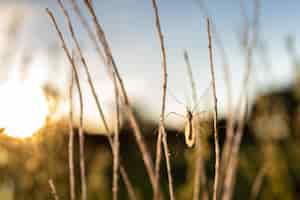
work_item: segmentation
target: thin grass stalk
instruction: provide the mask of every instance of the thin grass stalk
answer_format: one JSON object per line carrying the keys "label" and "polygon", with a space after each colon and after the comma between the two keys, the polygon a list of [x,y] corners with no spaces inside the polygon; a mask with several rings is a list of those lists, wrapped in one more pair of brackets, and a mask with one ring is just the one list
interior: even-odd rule
{"label": "thin grass stalk", "polygon": [[[109,134],[107,135],[112,135],[112,133],[109,129],[109,127],[106,119],[101,105],[99,96],[98,96],[89,71],[86,60],[83,55],[77,38],[76,35],[73,30],[72,24],[71,23],[70,32],[71,32],[73,36],[73,40],[74,40],[80,55],[81,55],[81,59],[87,76],[89,85],[93,96],[96,103],[97,109],[99,113],[106,132]],[[90,39],[93,43],[99,56],[100,56],[101,60],[105,64],[106,60],[101,49],[98,44],[95,34],[92,31],[86,20],[83,16],[76,1],[77,0],[71,0],[71,1],[73,8],[77,14],[84,28],[88,33],[88,35]],[[109,138],[111,144],[112,140],[111,137],[107,137]],[[70,17],[68,17],[70,22],[71,22]]]}
{"label": "thin grass stalk", "polygon": [[260,192],[264,177],[265,177],[267,170],[267,168],[265,164],[259,171],[257,175],[254,180],[251,191],[250,198],[252,200],[253,200],[257,199],[259,192]]}
{"label": "thin grass stalk", "polygon": [[[107,62],[103,52],[100,45],[99,44],[97,38],[97,36],[93,31],[90,26],[88,22],[84,17],[84,16],[80,10],[79,6],[76,0],[71,0],[72,7],[76,14],[79,19],[80,22],[86,31],[87,31],[89,39],[90,39],[95,48],[97,53],[104,65],[106,65]],[[107,70],[109,76],[113,82],[113,75],[110,69]],[[90,4],[92,3],[90,0]]]}
{"label": "thin grass stalk", "polygon": [[114,77],[114,88],[115,98],[116,116],[116,121],[114,138],[113,149],[113,155],[114,153],[113,160],[113,184],[112,188],[113,196],[113,200],[117,200],[118,198],[118,186],[119,172],[118,174],[119,168],[119,148],[120,144],[119,139],[120,119],[120,111],[119,96],[119,92],[117,86],[117,81],[115,75]]}
{"label": "thin grass stalk", "polygon": [[238,125],[236,134],[233,141],[232,150],[231,156],[228,163],[228,167],[225,178],[224,185],[224,200],[230,200],[232,197],[235,180],[236,173],[238,162],[238,157],[242,136],[243,136],[245,120],[246,116],[246,112],[241,112],[241,108],[243,103],[243,98],[246,98],[246,106],[245,111],[247,111],[248,103],[248,98],[247,100],[248,92],[248,88],[251,71],[252,70],[253,54],[254,49],[257,42],[258,33],[259,13],[260,4],[260,0],[254,0],[254,10],[253,12],[254,18],[252,26],[252,40],[247,42],[247,46],[245,47],[246,55],[246,69],[243,82],[242,89],[241,93],[239,97],[238,106],[235,113],[239,114],[241,113],[241,117],[238,121]]}
{"label": "thin grass stalk", "polygon": [[[206,176],[203,164],[203,156],[201,152],[201,145],[200,136],[196,136],[196,148],[195,152],[196,156],[195,167],[194,184],[193,193],[193,200],[198,200],[200,195],[200,186],[202,190],[202,196],[201,196],[203,200],[208,200],[208,192],[206,188]],[[197,105],[197,94],[196,85],[190,61],[189,56],[187,51],[184,51],[184,58],[186,65],[188,75],[192,92],[193,103],[193,107]],[[197,125],[199,122],[199,120],[197,120]]]}
{"label": "thin grass stalk", "polygon": [[156,144],[156,149],[155,164],[155,168],[156,180],[154,190],[154,194],[153,198],[154,200],[158,200],[159,198],[159,193],[158,191],[160,175],[160,165],[162,150],[161,151],[162,145],[162,137],[160,128],[159,127],[158,134]]}
{"label": "thin grass stalk", "polygon": [[80,168],[81,188],[81,196],[82,200],[87,200],[87,187],[86,183],[85,166],[84,144],[83,121],[83,98],[79,79],[79,75],[76,66],[74,59],[73,59],[67,46],[65,40],[61,31],[52,12],[47,8],[46,11],[48,14],[61,41],[62,47],[63,48],[68,59],[74,71],[74,73],[76,84],[77,89],[79,94],[80,108],[80,117],[79,138],[79,146],[80,150],[79,154],[80,158]]}
{"label": "thin grass stalk", "polygon": [[102,61],[105,61],[105,58],[101,49],[99,45],[98,44],[96,36],[94,32],[92,31],[88,22],[85,18],[81,11],[79,6],[76,0],[70,0],[71,2],[72,7],[79,20],[79,21],[82,25],[85,31],[86,29],[88,36],[95,48],[97,53],[100,57]]}
{"label": "thin grass stalk", "polygon": [[[237,141],[241,140],[241,135],[240,131],[241,129],[240,125],[242,120],[241,119],[237,119],[238,128],[237,133],[236,135],[230,134],[228,140],[226,140],[224,150],[224,156],[222,162],[224,175],[223,173],[224,193],[224,198],[231,199],[232,194],[231,194],[233,189],[231,185],[233,181],[235,175],[232,173],[235,173],[232,166],[236,163],[237,163],[237,159],[230,159],[236,156],[234,152],[236,151],[236,147],[234,146],[238,143]],[[240,0],[240,2],[241,14],[244,20],[244,29],[242,32],[242,37],[241,42],[242,46],[247,53],[248,54],[249,54],[250,51],[249,46],[249,39],[251,27],[250,26],[250,22],[248,17],[246,13],[245,4],[244,6],[243,0]],[[248,75],[246,75],[250,73],[250,67],[247,67],[246,70],[244,79],[243,83],[243,87],[244,87],[241,93],[239,100],[238,105],[235,110],[235,114],[238,115],[241,110],[243,94],[247,95],[246,88],[247,83]],[[229,126],[228,131],[233,132],[234,123],[234,119]],[[246,64],[247,62],[246,66],[250,66],[250,62],[249,58],[252,56],[247,54]],[[226,173],[228,171],[231,173]],[[230,161],[233,160],[232,162]],[[231,176],[233,177],[228,177]]]}
{"label": "thin grass stalk", "polygon": [[[232,164],[230,162],[233,150],[235,144],[237,139],[236,138],[240,136],[234,135],[234,128],[236,121],[234,118],[233,120],[233,115],[237,115],[237,117],[241,109],[240,110],[241,103],[242,105],[241,98],[235,110],[230,112],[230,117],[227,124],[226,137],[224,148],[222,156],[222,160],[221,165],[222,165],[221,170],[222,170],[221,177],[221,181],[225,188],[224,191],[225,194],[227,191],[228,183],[232,181],[225,180],[228,176],[228,173],[225,172],[232,170],[228,168],[230,168]],[[242,39],[241,41],[242,45],[246,47],[248,45],[248,41],[250,32],[249,21],[248,17],[246,14],[245,8],[242,0],[240,2],[240,7],[242,12],[241,14],[244,20],[245,27],[242,33]],[[239,124],[240,119],[237,119],[237,124],[238,122]]]}
{"label": "thin grass stalk", "polygon": [[[76,50],[78,53],[80,57],[80,59],[83,65],[85,72],[87,76],[87,79],[91,89],[92,94],[95,100],[97,108],[102,119],[103,119],[104,117],[105,119],[103,110],[101,106],[99,97],[97,95],[95,87],[93,83],[93,82],[90,71],[85,58],[84,57],[78,40],[73,27],[70,16],[61,1],[62,0],[57,0],[60,7],[61,8],[66,20],[67,25],[73,41],[75,45]],[[107,130],[109,130],[107,121],[106,120],[102,120],[103,122],[104,128]]]}
{"label": "thin grass stalk", "polygon": [[[77,47],[78,53],[80,54],[82,63],[86,74],[91,91],[96,104],[97,109],[103,124],[105,131],[109,134],[108,138],[111,145],[112,144],[112,140],[110,136],[112,135],[112,134],[111,130],[110,130],[105,116],[101,105],[99,96],[98,96],[90,73],[89,70],[85,57],[84,57],[82,52],[77,38],[75,33],[73,30],[72,22],[71,24],[71,28],[70,26],[69,29],[72,34],[73,31],[73,41],[78,44]],[[88,35],[90,39],[93,43],[95,47],[97,52],[101,59],[101,61],[106,62],[103,60],[105,60],[104,56],[99,46],[98,45],[96,37],[93,33],[84,17],[83,16],[76,1],[77,0],[71,0],[72,6],[79,18],[81,23],[86,31],[88,32]],[[71,23],[71,20],[69,16],[69,20]]]}
{"label": "thin grass stalk", "polygon": [[[99,59],[103,62],[104,66],[107,62],[103,52],[99,44],[98,43],[97,37],[95,33],[93,33],[93,31],[88,23],[88,22],[84,17],[84,16],[80,10],[79,6],[76,0],[71,0],[72,5],[73,9],[78,17],[80,22],[86,31],[87,31],[88,35],[89,38],[94,46],[98,55],[101,59]],[[113,75],[111,71],[109,70],[107,70],[108,73],[111,79],[112,81],[113,79]]]}
{"label": "thin grass stalk", "polygon": [[[72,25],[71,20],[66,10],[64,8],[64,12],[66,17],[68,21],[70,31],[77,50],[80,56],[85,72],[87,76],[89,85],[94,99],[96,103],[97,110],[99,114],[105,129],[108,135],[107,136],[110,146],[113,151],[113,142],[111,137],[112,133],[110,130],[104,114],[103,110],[101,106],[100,100],[96,92],[95,87],[92,80],[87,63],[83,55],[77,38]],[[133,200],[137,199],[132,185],[125,169],[120,162],[120,172],[129,196],[131,200]],[[100,50],[99,54],[103,56]],[[120,127],[120,123],[118,123],[119,125],[118,126]]]}
{"label": "thin grass stalk", "polygon": [[[199,137],[196,137],[196,151],[195,149],[196,155],[195,170],[194,179],[193,198],[193,200],[197,200],[199,199],[200,191],[200,175],[204,173],[201,173],[200,171],[201,167],[200,166],[202,163],[202,157],[200,153],[200,144]],[[185,49],[184,54],[184,59],[185,61],[188,74],[188,76],[190,83],[192,94],[193,104],[193,108],[197,103],[197,95],[196,86],[193,75],[192,69],[189,58],[188,52]]]}
{"label": "thin grass stalk", "polygon": [[[80,10],[79,6],[76,0],[71,0],[72,5],[73,9],[78,17],[80,22],[86,31],[87,31],[89,39],[90,39],[95,48],[97,53],[104,65],[108,64],[107,63],[106,59],[100,45],[99,44],[97,39],[97,35],[94,33],[89,24]],[[111,70],[107,68],[107,72],[112,81],[113,81],[113,75]],[[90,4],[92,3],[90,0]]]}
{"label": "thin grass stalk", "polygon": [[148,175],[152,186],[154,189],[155,181],[155,176],[153,164],[149,151],[144,141],[141,130],[131,106],[123,81],[118,71],[118,69],[114,59],[109,45],[104,32],[101,26],[97,17],[94,9],[92,5],[88,0],[84,0],[85,5],[87,8],[93,20],[94,25],[96,30],[98,39],[102,46],[106,57],[107,65],[110,71],[117,79],[118,87],[120,91],[120,96],[122,96],[122,100],[125,109],[128,115],[129,121],[133,130],[134,135],[143,159],[146,169]]}
{"label": "thin grass stalk", "polygon": [[228,167],[226,173],[226,175],[224,181],[224,188],[222,199],[224,200],[228,200],[232,199],[233,192],[234,186],[234,179],[235,181],[237,167],[239,155],[238,154],[240,147],[241,140],[243,135],[243,125],[245,120],[245,116],[244,113],[246,112],[241,112],[240,115],[238,122],[238,126],[235,137],[234,138],[231,156],[230,159],[228,163]]}
{"label": "thin grass stalk", "polygon": [[99,41],[103,47],[103,48],[105,55],[105,59],[108,70],[109,68],[109,73],[111,76],[112,82],[114,74],[117,78],[118,82],[118,86],[121,91],[121,94],[123,98],[124,104],[128,106],[129,104],[130,108],[131,108],[128,96],[122,79],[119,72],[115,61],[113,57],[112,52],[111,50],[104,31],[100,23],[96,14],[93,6],[90,0],[84,0],[85,5],[87,8],[92,18],[93,23],[96,30],[96,34]]}
{"label": "thin grass stalk", "polygon": [[216,90],[216,85],[214,67],[213,57],[212,46],[212,41],[210,23],[209,18],[206,18],[207,31],[208,35],[208,41],[209,59],[210,67],[212,82],[213,89],[214,105],[214,132],[215,152],[215,172],[214,185],[213,196],[213,200],[217,200],[218,198],[218,189],[219,173],[220,155],[220,151],[218,133],[217,123],[218,117],[217,97]]}
{"label": "thin grass stalk", "polygon": [[175,200],[175,196],[173,186],[173,181],[171,169],[170,155],[168,147],[167,139],[167,135],[166,130],[163,126],[162,132],[163,140],[162,139],[164,150],[166,160],[166,164],[167,170],[168,179],[169,185],[168,183],[169,188],[169,192],[170,198],[171,200]]}
{"label": "thin grass stalk", "polygon": [[71,20],[70,16],[65,8],[61,2],[61,0],[58,0],[59,4],[62,9],[62,10],[67,22],[69,31],[71,35],[73,41],[75,45],[75,47],[80,57],[80,59],[84,68],[85,73],[87,77],[88,83],[90,87],[92,94],[95,100],[96,106],[103,123],[105,129],[108,133],[110,136],[112,133],[109,129],[109,127],[107,121],[106,122],[105,117],[100,101],[100,99],[97,94],[92,78],[91,74],[88,67],[87,62],[84,56],[83,55],[79,42],[79,41],[75,33]]}
{"label": "thin grass stalk", "polygon": [[160,44],[162,61],[162,67],[163,79],[162,87],[163,91],[162,98],[161,102],[162,102],[161,108],[160,119],[159,129],[157,143],[157,155],[155,163],[155,171],[156,179],[154,197],[157,198],[158,196],[159,177],[160,171],[161,153],[158,151],[161,151],[161,138],[162,140],[165,155],[167,171],[168,176],[169,190],[170,199],[173,200],[175,199],[172,176],[170,159],[169,157],[170,155],[168,147],[167,138],[167,134],[165,128],[165,115],[166,101],[167,81],[168,77],[167,70],[167,64],[166,51],[164,41],[164,39],[161,27],[159,13],[157,5],[156,0],[152,0],[152,6],[154,11],[155,19],[156,30],[157,32]]}
{"label": "thin grass stalk", "polygon": [[250,23],[249,18],[247,14],[245,4],[243,0],[241,0],[239,1],[240,5],[240,10],[241,15],[244,20],[243,21],[243,25],[244,27],[242,31],[241,42],[242,46],[245,47],[246,47],[248,42],[251,26],[250,28]]}
{"label": "thin grass stalk", "polygon": [[71,200],[75,200],[76,199],[75,186],[75,181],[74,162],[74,139],[73,120],[73,96],[74,78],[74,71],[72,70],[70,83],[69,88],[69,133],[69,140],[68,149],[69,173],[70,191],[70,198]]}
{"label": "thin grass stalk", "polygon": [[[111,143],[113,143],[111,138],[110,137],[110,131],[107,123],[102,109],[101,106],[99,98],[96,93],[94,85],[89,71],[87,63],[82,53],[82,51],[75,33],[72,25],[70,17],[67,11],[60,0],[58,2],[64,14],[74,43],[79,54],[86,73],[91,90],[97,106],[97,109],[103,122],[104,126],[106,130],[109,135],[108,137],[110,144],[112,148],[114,160],[113,163],[113,185],[112,189],[113,193],[113,199],[117,199],[118,185],[118,181],[119,159],[119,137],[120,121],[119,116],[120,118],[119,99],[119,94],[117,89],[115,86],[115,90],[116,100],[115,98],[116,106],[116,129],[114,137],[114,144]],[[134,189],[129,187],[132,185],[128,184],[129,180],[126,180],[126,188],[130,188],[131,192]],[[124,168],[121,169],[123,169],[121,173],[126,177],[128,177]],[[117,84],[115,78],[114,79],[114,86],[118,85]],[[133,196],[135,195],[131,195],[129,196]]]}
{"label": "thin grass stalk", "polygon": [[[198,137],[196,137],[196,148],[195,153],[196,151],[196,156],[194,180],[193,196],[193,200],[198,200],[200,193],[200,165],[201,163],[199,162],[200,158],[200,146],[199,142],[200,142]],[[186,65],[188,77],[189,78],[192,94],[193,104],[192,108],[193,107],[197,104],[197,94],[196,87],[192,71],[192,69],[187,51],[185,50],[183,54]]]}
{"label": "thin grass stalk", "polygon": [[202,164],[198,166],[203,167],[198,170],[199,171],[204,173],[200,173],[200,181],[202,189],[202,194],[200,199],[203,200],[209,200],[209,192],[207,188],[207,177],[205,173],[205,169],[204,164],[203,162]]}
{"label": "thin grass stalk", "polygon": [[194,103],[193,107],[197,105],[197,92],[195,80],[193,74],[192,68],[189,57],[188,52],[185,50],[183,54],[184,54],[184,59],[186,64],[186,68],[187,70],[188,76],[190,83],[192,93],[193,105]]}
{"label": "thin grass stalk", "polygon": [[[233,118],[232,101],[232,94],[231,79],[230,66],[227,54],[225,48],[217,30],[217,28],[215,24],[211,21],[210,24],[212,34],[213,32],[214,38],[215,43],[214,41],[215,46],[219,49],[220,53],[220,57],[222,62],[222,67],[224,78],[226,90],[227,96],[226,94],[227,99],[227,103],[228,117],[232,116]],[[206,7],[205,4],[204,0],[201,0],[197,2],[199,2],[200,8],[203,11],[204,15],[210,18],[211,18],[211,16]],[[230,133],[233,134],[233,131]]]}
{"label": "thin grass stalk", "polygon": [[[70,0],[72,5],[72,7],[76,14],[79,19],[79,20],[83,27],[87,32],[88,34],[88,36],[95,48],[98,55],[101,59],[100,59],[105,65],[107,62],[103,52],[101,49],[101,47],[99,46],[96,34],[94,34],[89,24],[82,13],[76,0]],[[94,98],[96,101],[97,108],[100,114],[100,116],[102,120],[106,130],[106,132],[110,133],[112,132],[108,131],[108,127],[102,110],[100,105],[99,100],[99,99],[95,97],[97,96],[95,92],[93,84],[90,84]],[[113,75],[109,69],[108,72],[108,73],[111,79],[114,80]],[[90,75],[88,74],[87,76],[89,77]],[[91,0],[90,3],[92,3]]]}
{"label": "thin grass stalk", "polygon": [[[238,105],[235,110],[235,114],[238,115],[241,110],[243,95],[244,93],[246,97],[247,95],[247,90],[246,92],[247,87],[247,83],[249,78],[251,62],[252,52],[252,46],[251,48],[249,42],[251,31],[251,25],[249,19],[249,18],[246,13],[246,9],[243,0],[240,0],[240,2],[241,14],[244,20],[245,27],[244,28],[241,42],[243,50],[246,52],[246,69],[245,76],[243,82],[243,88],[240,95],[238,103]],[[235,145],[233,145],[235,138],[233,137],[231,137],[230,146],[229,150],[227,151],[227,155],[226,160],[230,161],[230,160],[229,156],[232,155],[233,147]],[[226,167],[228,167],[229,163],[228,161]],[[241,121],[242,120],[238,119],[238,125],[240,120]]]}
{"label": "thin grass stalk", "polygon": [[[214,23],[212,21],[211,23],[211,28],[212,32],[214,35],[215,43],[214,41],[215,46],[219,49],[222,66],[223,72],[226,91],[227,109],[227,115],[226,132],[226,136],[222,153],[221,158],[220,168],[219,189],[218,194],[220,193],[222,188],[225,175],[231,150],[233,140],[234,132],[234,122],[235,124],[234,115],[233,103],[232,92],[230,66],[227,54],[220,36],[219,35],[216,27]],[[197,2],[199,2],[200,8],[204,14],[206,16],[210,18],[211,16],[209,12],[206,7],[204,0],[201,0]]]}
{"label": "thin grass stalk", "polygon": [[[236,177],[236,173],[238,165],[239,155],[240,146],[242,138],[244,131],[244,125],[246,120],[247,114],[248,103],[247,94],[246,89],[247,91],[247,87],[245,87],[242,91],[241,93],[239,107],[237,107],[237,113],[238,117],[237,126],[237,130],[233,141],[232,148],[231,157],[229,158],[228,165],[224,182],[223,200],[228,200],[232,199],[233,193]],[[246,81],[249,78],[250,74],[250,70],[246,70],[245,83],[247,85],[248,81]],[[245,103],[243,103],[244,98],[245,99]]]}
{"label": "thin grass stalk", "polygon": [[[85,160],[84,145],[84,141],[83,124],[83,98],[81,94],[80,97],[80,119],[79,136],[79,147],[80,153],[79,151],[80,157],[80,167],[81,185],[81,194],[82,200],[87,200],[87,188],[86,177]],[[80,86],[78,84],[77,89],[79,91]]]}
{"label": "thin grass stalk", "polygon": [[239,151],[242,138],[244,130],[245,118],[246,118],[247,104],[245,106],[245,111],[242,110],[243,104],[243,98],[245,98],[247,102],[247,94],[246,89],[247,91],[248,80],[250,76],[251,56],[252,54],[249,50],[247,57],[247,67],[243,84],[244,82],[243,87],[244,86],[239,99],[239,103],[235,113],[237,113],[239,117],[237,123],[237,130],[234,138],[233,139],[231,155],[229,158],[228,165],[226,172],[226,177],[225,175],[224,183],[223,200],[228,200],[232,199],[236,173],[238,163]]}
{"label": "thin grass stalk", "polygon": [[[83,129],[84,123],[83,114],[84,116],[83,103],[83,97],[81,88],[79,80],[79,73],[78,75],[78,82],[76,82],[77,88],[77,90],[79,94],[80,112],[79,120],[79,148],[80,164],[80,168],[81,186],[81,196],[82,200],[87,200],[87,188],[86,177],[85,160],[85,156],[84,147],[85,141]],[[76,65],[75,63],[75,59],[74,62],[75,66]]]}
{"label": "thin grass stalk", "polygon": [[48,182],[51,190],[52,195],[54,200],[59,200],[58,194],[57,193],[56,188],[52,179],[51,178]]}
{"label": "thin grass stalk", "polygon": [[121,165],[120,163],[120,173],[122,177],[124,183],[127,190],[128,194],[130,200],[138,200],[137,196],[136,195],[134,189],[133,191],[133,186],[129,179],[129,178],[125,170]]}

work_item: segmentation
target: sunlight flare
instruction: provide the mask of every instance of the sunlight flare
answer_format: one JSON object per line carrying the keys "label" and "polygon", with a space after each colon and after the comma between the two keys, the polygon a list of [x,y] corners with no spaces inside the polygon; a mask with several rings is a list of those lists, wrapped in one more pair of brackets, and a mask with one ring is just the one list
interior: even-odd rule
{"label": "sunlight flare", "polygon": [[39,129],[44,125],[46,118],[48,114],[48,107],[45,96],[41,88],[29,82],[8,82],[0,86],[0,91],[1,95],[0,102],[0,127],[4,129],[4,133],[12,137],[21,138],[26,138],[31,136]]}

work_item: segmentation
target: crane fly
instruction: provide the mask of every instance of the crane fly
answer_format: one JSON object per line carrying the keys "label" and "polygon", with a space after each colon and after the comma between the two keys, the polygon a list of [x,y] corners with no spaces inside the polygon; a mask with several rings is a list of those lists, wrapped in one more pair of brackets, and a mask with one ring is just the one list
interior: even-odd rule
{"label": "crane fly", "polygon": [[187,146],[189,147],[193,147],[195,143],[196,134],[195,133],[196,131],[195,130],[194,117],[192,112],[188,110],[186,116],[187,121],[186,119],[185,132],[185,141]]}
{"label": "crane fly", "polygon": [[[195,104],[193,109],[190,108],[180,101],[173,95],[172,94],[173,97],[176,101],[178,103],[185,106],[185,115],[180,114],[175,112],[171,112],[168,114],[173,114],[185,119],[184,132],[185,138],[185,142],[187,146],[187,147],[191,148],[195,145],[197,141],[196,142],[197,137],[196,137],[200,127],[199,126],[200,121],[199,116],[202,114],[207,113],[209,114],[210,113],[209,109],[199,112],[196,111],[198,106],[199,106],[199,102],[196,104]],[[206,95],[206,92],[212,87],[208,87],[204,94]]]}

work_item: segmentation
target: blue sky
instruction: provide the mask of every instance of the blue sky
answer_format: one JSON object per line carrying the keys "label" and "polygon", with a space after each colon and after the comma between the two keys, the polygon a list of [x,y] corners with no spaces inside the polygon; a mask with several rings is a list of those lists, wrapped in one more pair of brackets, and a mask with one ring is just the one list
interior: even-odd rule
{"label": "blue sky", "polygon": [[[113,50],[113,52],[131,97],[142,105],[149,111],[151,118],[158,119],[161,93],[161,71],[160,50],[154,27],[154,18],[150,0],[94,0],[97,13],[103,25]],[[188,50],[196,79],[197,86],[199,95],[208,87],[210,79],[207,46],[207,37],[205,26],[204,15],[199,5],[199,0],[157,0],[166,43],[169,75],[169,87],[176,97],[184,102],[190,95],[183,55],[183,49]],[[65,86],[69,67],[62,51],[57,50],[54,64],[49,61],[49,48],[59,46],[58,40],[44,10],[47,6],[53,10],[58,17],[62,28],[67,32],[62,16],[54,0],[25,0],[5,1],[1,0],[0,9],[5,10],[11,8],[10,15],[3,19],[7,19],[19,12],[25,12],[21,33],[18,40],[19,57],[24,50],[29,49],[34,52],[35,58],[32,67],[32,76],[44,77],[43,80],[48,80],[61,87]],[[278,0],[261,1],[260,38],[267,48],[271,67],[271,73],[265,73],[263,64],[257,52],[255,56],[255,69],[251,83],[254,92],[268,88],[284,86],[292,81],[293,73],[289,58],[285,48],[285,37],[290,34],[296,37],[300,34],[298,23],[300,16],[299,9],[300,3],[295,0],[282,1]],[[238,38],[244,21],[241,15],[240,0],[210,0],[204,1],[225,47],[230,64],[235,97],[239,92],[244,66],[244,59]],[[110,112],[110,102],[112,95],[112,87],[105,74],[104,68],[94,52],[93,47],[86,38],[86,34],[80,27],[76,26],[96,82],[99,93],[107,106],[106,113]],[[220,56],[216,47],[214,48],[217,74],[217,91],[221,108],[223,111],[226,104],[225,91]],[[95,108],[85,82],[86,91],[85,98],[87,103],[86,108],[88,118],[96,118],[98,113],[94,113]],[[183,108],[169,95],[167,110],[183,113]],[[252,16],[252,1],[246,0],[245,5],[247,15]],[[6,69],[11,70],[9,65]],[[298,39],[295,46],[299,44]],[[82,80],[86,81],[83,75]]]}

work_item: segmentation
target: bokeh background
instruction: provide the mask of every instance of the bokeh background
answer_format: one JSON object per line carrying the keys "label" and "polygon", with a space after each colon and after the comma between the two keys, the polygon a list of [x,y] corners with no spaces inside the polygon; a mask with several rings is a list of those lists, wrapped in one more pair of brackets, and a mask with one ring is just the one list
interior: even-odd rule
{"label": "bokeh background", "polygon": [[[68,89],[70,77],[70,66],[62,49],[54,28],[45,11],[45,7],[53,10],[67,39],[67,43],[71,46],[71,40],[62,14],[54,0],[20,0],[10,1],[0,0],[0,129],[0,177],[0,199],[48,199],[52,198],[48,180],[53,179],[61,199],[69,199],[68,166]],[[234,194],[234,199],[251,198],[251,189],[257,177],[261,175],[258,199],[299,199],[300,176],[299,143],[300,114],[299,105],[300,101],[299,74],[298,37],[300,30],[297,25],[299,16],[298,8],[300,4],[296,0],[280,1],[260,1],[257,45],[254,51],[249,90],[249,108],[241,147],[236,186]],[[207,1],[197,0],[167,0],[158,2],[162,26],[166,42],[169,76],[169,86],[167,100],[167,112],[185,113],[185,106],[191,105],[192,98],[183,55],[184,50],[188,51],[193,69],[198,93],[201,97],[200,109],[208,112],[212,111],[211,100],[211,93],[206,91],[210,84],[210,79],[205,22],[204,16],[209,16],[215,25],[215,31],[224,46],[230,67],[233,96],[232,100],[235,105],[242,86],[242,80],[245,69],[245,55],[243,51],[243,39],[246,19],[253,20],[253,1],[230,0],[226,1],[214,0]],[[124,0],[93,0],[94,6],[106,32],[122,76],[140,122],[148,145],[154,155],[156,138],[154,133],[159,117],[161,93],[161,62],[159,44],[157,40],[152,9],[150,1]],[[87,174],[89,199],[111,199],[112,155],[85,76],[80,76],[84,98],[84,128],[86,139]],[[188,149],[184,143],[183,126],[184,120],[175,116],[167,118],[168,135],[176,195],[178,199],[191,199],[193,186],[194,149]],[[93,45],[79,23],[75,23],[75,29],[88,62],[97,91],[101,98],[105,113],[110,118],[109,123],[113,126],[113,86],[109,80],[102,62],[97,56]],[[121,133],[121,157],[140,199],[151,199],[152,190],[149,183],[145,180],[147,176],[131,131],[125,119]],[[216,45],[214,49],[215,57],[217,91],[220,113],[219,128],[222,146],[225,136],[227,102],[220,50]],[[201,124],[200,137],[205,141],[202,145],[209,191],[213,189],[214,163],[212,125],[209,119]],[[74,107],[75,120],[74,129],[77,135],[79,108],[78,98],[75,98]],[[7,123],[15,134],[20,135],[35,134],[22,139],[7,135]],[[167,181],[166,172],[162,171],[162,189],[167,196]],[[79,165],[76,159],[77,188],[79,193]],[[127,194],[120,180],[122,199],[127,199]],[[78,159],[78,148],[76,139],[75,155]],[[35,112],[46,108],[46,113]],[[86,10],[80,0],[80,9]],[[78,20],[72,11],[74,21]]]}

